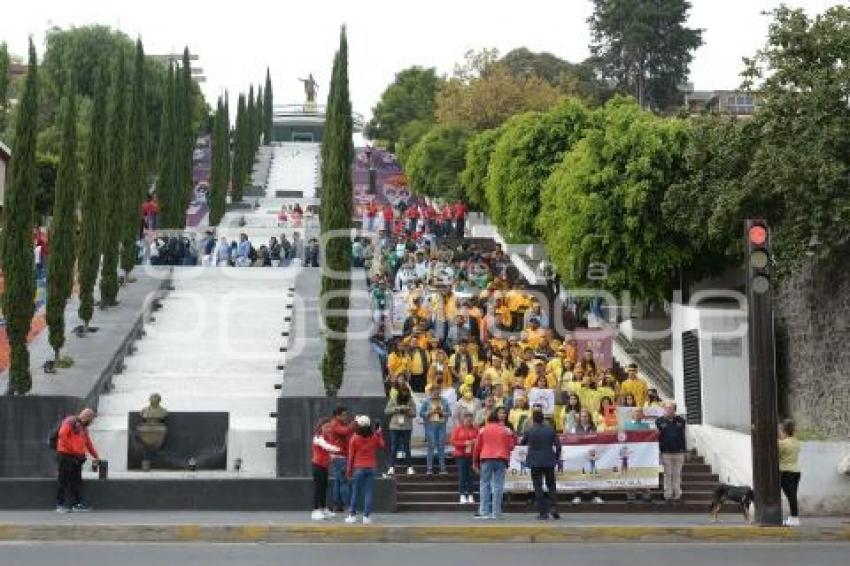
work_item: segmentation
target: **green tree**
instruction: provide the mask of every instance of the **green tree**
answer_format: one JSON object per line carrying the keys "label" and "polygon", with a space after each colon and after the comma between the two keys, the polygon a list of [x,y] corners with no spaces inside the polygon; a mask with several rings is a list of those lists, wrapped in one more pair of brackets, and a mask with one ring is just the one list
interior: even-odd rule
{"label": "green tree", "polygon": [[142,42],[138,39],[136,45],[129,113],[128,149],[125,153],[127,176],[123,207],[123,222],[121,240],[121,266],[125,273],[127,282],[131,281],[130,274],[136,263],[137,257],[136,243],[138,238],[141,220],[140,207],[146,196],[148,171],[145,157],[147,153],[147,125],[145,115],[145,57]]}
{"label": "green tree", "polygon": [[471,134],[469,130],[461,126],[447,126],[437,125],[414,146],[405,161],[405,170],[409,180],[411,189],[417,194],[453,200],[463,198],[463,193],[459,176],[465,165],[466,143]]}
{"label": "green tree", "polygon": [[25,395],[32,387],[27,340],[34,312],[35,278],[32,250],[34,199],[36,188],[36,170],[35,161],[38,102],[38,72],[35,48],[30,38],[28,68],[20,104],[13,145],[15,154],[8,177],[4,203],[4,228],[2,234],[2,263],[5,285],[2,301],[11,356],[9,374],[8,395]]}
{"label": "green tree", "polygon": [[264,118],[264,113],[265,109],[264,104],[264,95],[262,86],[258,86],[257,96],[255,103],[255,120],[256,126],[257,146],[264,144],[263,137],[265,129]]}
{"label": "green tree", "polygon": [[170,229],[177,228],[179,223],[179,188],[177,176],[178,171],[177,154],[177,135],[175,108],[175,75],[173,66],[170,66],[165,87],[166,92],[159,138],[159,146],[157,192],[160,210],[158,216],[158,227]]}
{"label": "green tree", "polygon": [[533,52],[524,47],[511,50],[498,61],[506,67],[513,76],[518,77],[529,75],[535,75],[556,87],[563,94],[578,98],[588,104],[596,104],[606,101],[610,88],[597,78],[593,66],[587,62],[579,63],[572,63],[547,52]]}
{"label": "green tree", "polygon": [[194,84],[192,77],[190,53],[188,47],[184,48],[179,84],[176,88],[177,96],[175,103],[175,122],[177,131],[176,136],[178,145],[177,170],[178,187],[180,198],[179,202],[181,211],[178,227],[185,228],[185,217],[191,198],[194,186],[193,179],[193,156],[195,145],[195,138],[196,126],[194,120],[194,103],[192,95]]}
{"label": "green tree", "polygon": [[686,121],[660,118],[642,110],[628,99],[616,98],[594,113],[592,127],[564,158],[545,183],[538,224],[552,260],[566,285],[577,287],[589,285],[615,293],[630,291],[634,298],[659,300],[668,297],[676,270],[694,260],[687,238],[679,232],[669,230],[662,219],[662,205],[668,186],[681,181],[685,174],[683,157],[689,136],[689,127]]}
{"label": "green tree", "polygon": [[212,145],[212,160],[210,184],[210,204],[209,221],[210,225],[218,225],[225,212],[229,156],[229,126],[224,103],[221,96],[218,101],[214,122]]}
{"label": "green tree", "polygon": [[399,138],[395,144],[395,151],[400,163],[404,166],[413,148],[425,135],[429,133],[434,126],[434,122],[430,120],[414,120],[405,124],[401,129],[399,134]]}
{"label": "green tree", "polygon": [[234,138],[234,151],[232,168],[233,182],[231,197],[232,202],[238,203],[242,201],[243,188],[249,171],[247,170],[250,150],[248,126],[246,112],[246,101],[244,93],[240,93],[238,98]]}
{"label": "green tree", "polygon": [[320,209],[321,231],[327,238],[324,249],[324,263],[333,273],[323,272],[321,283],[324,320],[327,333],[326,348],[320,367],[327,395],[335,395],[342,383],[345,367],[346,334],[348,327],[348,316],[350,281],[350,240],[342,235],[350,231],[352,219],[352,195],[353,191],[351,170],[354,154],[352,137],[353,127],[348,76],[348,48],[345,26],[340,33],[340,45],[335,58],[327,106],[326,130],[323,139],[322,153],[325,158],[322,163],[322,205]]}
{"label": "green tree", "polygon": [[804,11],[783,7],[774,11],[765,47],[747,62],[745,87],[757,88],[761,98],[755,120],[758,144],[746,182],[746,205],[740,217],[762,216],[770,221],[773,229],[771,242],[778,272],[794,270],[805,257],[805,243],[815,233],[825,242],[818,251],[822,260],[847,253],[844,244],[850,237],[850,193],[847,188],[850,177],[850,77],[850,7],[836,6],[815,17],[808,17]]}
{"label": "green tree", "polygon": [[94,299],[93,292],[96,281],[101,255],[102,228],[105,204],[102,197],[106,181],[106,154],[107,88],[102,69],[94,74],[94,102],[91,117],[90,133],[91,137],[87,150],[85,174],[80,202],[80,231],[77,246],[78,251],[79,293],[80,303],[77,314],[84,323],[84,329],[88,330],[93,315]]}
{"label": "green tree", "polygon": [[36,163],[37,187],[35,197],[35,210],[34,221],[38,224],[46,217],[52,215],[55,198],[55,189],[59,163],[59,155],[37,153],[36,154]]}
{"label": "green tree", "polygon": [[434,120],[436,97],[444,81],[437,75],[435,67],[427,68],[416,66],[397,72],[393,82],[386,88],[377,104],[373,109],[373,118],[366,124],[365,134],[368,138],[381,140],[386,143],[389,151],[396,151],[396,145],[400,138],[402,130],[406,124],[416,121],[432,124]]}
{"label": "green tree", "polygon": [[582,104],[573,99],[566,99],[547,113],[528,113],[514,117],[506,123],[490,158],[489,171],[485,193],[491,217],[508,240],[521,242],[536,241],[538,235],[534,225],[540,209],[540,195],[543,183],[547,180],[553,168],[583,135],[588,123],[588,112]]}
{"label": "green tree", "polygon": [[504,131],[504,126],[483,131],[471,137],[468,142],[466,148],[465,165],[460,177],[460,183],[464,193],[466,201],[472,206],[479,210],[486,210],[487,204],[485,191],[488,181],[490,160],[495,147]]}
{"label": "green tree", "polygon": [[263,121],[264,139],[266,144],[271,144],[274,140],[274,130],[273,119],[274,113],[273,108],[274,104],[273,95],[273,89],[271,81],[269,68],[267,68],[265,83],[263,103]]}
{"label": "green tree", "polygon": [[108,147],[106,184],[104,188],[104,220],[105,228],[102,241],[103,258],[101,267],[100,290],[100,300],[101,308],[117,305],[118,283],[119,244],[122,238],[122,228],[124,221],[124,194],[128,189],[126,166],[127,140],[128,134],[126,105],[126,78],[125,57],[123,51],[119,51],[116,56],[110,88],[110,104],[107,131]]}
{"label": "green tree", "polygon": [[10,85],[9,77],[10,57],[6,42],[0,42],[0,136],[5,128],[8,107],[8,96]]}
{"label": "green tree", "polygon": [[650,108],[660,110],[669,108],[679,103],[678,86],[687,79],[693,51],[702,45],[702,30],[685,27],[692,2],[685,0],[593,0],[594,12],[588,20],[592,31],[591,59],[601,76],[615,80],[621,92],[634,95],[643,109]]}
{"label": "green tree", "polygon": [[251,156],[250,166],[246,168],[247,173],[250,177],[253,167],[253,156],[256,154],[258,126],[256,118],[256,111],[253,84],[249,88],[249,92],[246,105],[246,117],[248,136],[248,150],[247,154]]}
{"label": "green tree", "polygon": [[65,343],[65,322],[64,311],[72,290],[74,279],[76,222],[76,198],[79,182],[79,175],[76,142],[76,107],[74,94],[72,91],[65,100],[62,116],[63,147],[59,165],[55,194],[54,215],[50,226],[49,237],[51,251],[48,257],[48,287],[46,316],[49,332],[49,342],[54,351],[55,363],[59,363],[61,349]]}

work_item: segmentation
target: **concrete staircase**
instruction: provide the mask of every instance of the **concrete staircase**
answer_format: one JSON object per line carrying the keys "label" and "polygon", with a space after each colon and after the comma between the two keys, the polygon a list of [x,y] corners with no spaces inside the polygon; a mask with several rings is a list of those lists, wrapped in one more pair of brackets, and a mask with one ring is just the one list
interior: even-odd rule
{"label": "concrete staircase", "polygon": [[[700,456],[693,453],[688,455],[683,471],[683,505],[670,506],[663,501],[663,489],[651,490],[652,502],[637,501],[628,503],[625,491],[611,491],[601,492],[604,504],[596,504],[586,501],[579,504],[571,504],[574,494],[559,493],[559,504],[564,513],[707,513],[713,491],[719,484],[718,478]],[[459,504],[457,467],[451,463],[448,467],[449,475],[426,476],[423,459],[414,458],[416,475],[409,476],[400,474],[396,476],[397,490],[397,512],[432,512],[463,511],[472,513],[478,506]],[[534,512],[533,500],[524,494],[505,494],[504,512]],[[478,480],[475,476],[473,483],[478,501]],[[735,506],[726,506],[723,511],[737,511]],[[659,474],[660,485],[663,485],[663,474]]]}

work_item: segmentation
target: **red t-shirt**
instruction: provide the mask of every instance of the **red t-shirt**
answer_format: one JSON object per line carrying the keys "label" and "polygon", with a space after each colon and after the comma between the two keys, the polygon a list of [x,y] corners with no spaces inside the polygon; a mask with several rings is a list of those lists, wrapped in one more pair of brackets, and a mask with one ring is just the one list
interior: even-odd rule
{"label": "red t-shirt", "polygon": [[349,442],[348,451],[347,472],[350,474],[354,469],[363,468],[377,468],[377,451],[384,449],[385,445],[382,434],[379,432],[367,437],[362,436],[359,434],[353,434]]}
{"label": "red t-shirt", "polygon": [[511,452],[515,444],[514,434],[507,427],[498,423],[487,423],[480,431],[473,453],[474,462],[478,463],[480,460],[493,459],[498,459],[509,461]]}
{"label": "red t-shirt", "polygon": [[346,457],[349,444],[349,440],[353,434],[354,426],[353,424],[346,424],[335,418],[332,425],[330,442],[339,447],[341,450],[339,454]]}
{"label": "red t-shirt", "polygon": [[85,457],[87,453],[96,459],[100,458],[91,441],[87,428],[76,417],[72,416],[66,418],[63,422],[59,430],[57,440],[57,452],[63,454]]}
{"label": "red t-shirt", "polygon": [[467,209],[463,203],[459,202],[454,205],[454,215],[456,219],[464,219],[467,213]]}
{"label": "red t-shirt", "polygon": [[451,220],[453,217],[454,213],[452,207],[448,205],[446,205],[442,210],[442,216],[443,220]]}
{"label": "red t-shirt", "polygon": [[392,207],[388,206],[386,206],[383,210],[383,217],[385,221],[390,222],[393,220],[394,214]]}
{"label": "red t-shirt", "polygon": [[472,449],[468,450],[466,446],[466,442],[472,440],[476,440],[479,433],[479,429],[473,425],[472,427],[460,426],[453,427],[451,438],[451,443],[454,448],[454,454],[456,457],[461,456],[472,456]]}

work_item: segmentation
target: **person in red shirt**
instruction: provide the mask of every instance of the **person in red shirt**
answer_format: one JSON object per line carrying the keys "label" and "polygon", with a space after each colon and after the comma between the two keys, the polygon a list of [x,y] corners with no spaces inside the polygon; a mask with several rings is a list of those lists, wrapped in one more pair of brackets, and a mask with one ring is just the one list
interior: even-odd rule
{"label": "person in red shirt", "polygon": [[510,455],[515,445],[515,439],[511,430],[499,422],[498,411],[494,411],[488,418],[488,422],[480,431],[473,452],[473,469],[480,472],[480,500],[479,511],[475,518],[486,519],[499,519],[501,515],[502,502],[505,474],[510,459]]}
{"label": "person in red shirt", "polygon": [[330,442],[332,435],[332,430],[331,418],[322,418],[317,425],[312,442],[312,461],[314,490],[312,520],[322,520],[336,516],[326,507],[328,479],[328,470],[331,460],[331,455],[340,452],[340,448]]}
{"label": "person in red shirt", "polygon": [[461,504],[475,504],[472,492],[472,460],[473,448],[479,432],[473,421],[474,415],[470,412],[464,412],[460,426],[453,428],[451,438],[455,458],[459,471],[459,491]]}
{"label": "person in red shirt", "polygon": [[447,203],[442,209],[441,214],[442,224],[442,228],[440,236],[445,237],[450,237],[452,232],[452,221],[454,217],[454,211],[452,206]]}
{"label": "person in red shirt", "polygon": [[66,417],[60,425],[56,439],[56,447],[58,466],[57,512],[66,513],[71,511],[78,512],[85,512],[91,510],[82,502],[82,470],[87,454],[97,461],[99,456],[88,434],[88,428],[95,418],[95,412],[89,408],[85,408],[79,415]]}
{"label": "person in red shirt", "polygon": [[349,442],[348,453],[347,476],[352,482],[351,502],[349,515],[345,521],[348,525],[356,522],[359,498],[362,492],[363,498],[363,524],[370,524],[374,484],[377,467],[377,452],[383,450],[385,445],[380,423],[376,423],[374,430],[371,425],[371,421],[368,416],[363,415],[356,417],[355,422],[357,427]]}
{"label": "person in red shirt", "polygon": [[332,488],[332,500],[335,511],[340,512],[348,507],[350,490],[346,476],[347,456],[349,441],[355,426],[349,422],[348,412],[343,405],[334,410],[331,424],[329,441],[340,448],[339,452],[331,455],[330,470],[329,474]]}
{"label": "person in red shirt", "polygon": [[460,239],[464,238],[465,220],[468,211],[465,205],[461,201],[457,201],[454,206],[453,212],[454,214],[456,238]]}
{"label": "person in red shirt", "polygon": [[383,227],[384,230],[389,233],[393,228],[394,214],[394,210],[390,204],[386,204],[383,209],[382,213],[384,226]]}
{"label": "person in red shirt", "polygon": [[415,232],[417,227],[417,223],[420,215],[418,206],[414,204],[409,207],[405,212],[405,216],[407,220],[407,231],[411,233]]}

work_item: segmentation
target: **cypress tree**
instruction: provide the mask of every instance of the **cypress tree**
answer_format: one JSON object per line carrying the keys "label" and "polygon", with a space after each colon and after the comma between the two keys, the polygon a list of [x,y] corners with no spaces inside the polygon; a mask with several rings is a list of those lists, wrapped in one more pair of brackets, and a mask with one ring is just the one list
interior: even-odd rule
{"label": "cypress tree", "polygon": [[225,137],[225,141],[223,150],[224,154],[223,166],[223,172],[225,183],[225,196],[221,197],[226,201],[226,194],[232,182],[232,169],[233,165],[232,152],[232,146],[233,134],[230,125],[229,98],[229,93],[225,91],[224,99],[223,116],[224,120],[223,130]]}
{"label": "cypress tree", "polygon": [[247,147],[248,141],[248,137],[246,117],[246,103],[244,94],[240,93],[237,105],[235,132],[234,138],[235,148],[233,159],[233,184],[231,196],[232,202],[241,202],[243,189],[247,173],[246,170],[247,154],[251,148]]}
{"label": "cypress tree", "polygon": [[136,263],[137,257],[136,243],[139,235],[141,218],[140,207],[146,196],[148,170],[143,156],[147,155],[147,139],[145,109],[146,104],[145,87],[145,57],[142,43],[140,39],[136,42],[136,50],[129,113],[128,151],[126,153],[127,189],[124,193],[122,237],[121,250],[121,266],[125,273],[127,282],[131,282],[130,275]]}
{"label": "cypress tree", "polygon": [[177,111],[180,146],[179,151],[179,171],[182,218],[179,227],[185,227],[185,215],[190,203],[194,186],[193,179],[193,156],[195,144],[195,138],[192,125],[194,110],[193,83],[189,49],[185,46],[182,60],[180,84],[178,89],[179,97]]}
{"label": "cypress tree", "polygon": [[102,71],[99,67],[95,73],[90,133],[86,163],[85,181],[83,185],[80,207],[81,219],[78,247],[79,292],[80,302],[78,314],[87,332],[93,314],[94,300],[93,293],[101,257],[101,249],[103,213],[102,191],[105,184],[105,143],[107,111],[106,106],[106,85]]}
{"label": "cypress tree", "polygon": [[[253,157],[256,152],[257,146],[257,128],[255,102],[253,85],[250,85],[246,108],[247,135],[248,143],[248,151],[246,155],[246,170],[248,175],[251,175],[253,168]],[[249,160],[248,155],[251,156]]]}
{"label": "cypress tree", "polygon": [[260,85],[258,88],[255,104],[255,122],[257,146],[259,146],[265,143],[263,139],[264,129],[263,122],[264,108],[263,99],[264,101],[263,89]]}
{"label": "cypress tree", "polygon": [[127,189],[126,161],[127,141],[126,90],[126,70],[123,50],[119,50],[117,54],[110,89],[111,102],[107,128],[108,151],[107,172],[104,194],[104,220],[105,228],[102,241],[103,258],[101,266],[100,291],[100,300],[101,308],[117,305],[119,245],[122,235],[124,194]]}
{"label": "cypress tree", "polygon": [[170,64],[163,94],[163,106],[159,138],[157,192],[160,210],[158,219],[159,227],[164,228],[174,228],[176,224],[174,210],[174,195],[176,191],[175,171],[174,124],[174,67]]}
{"label": "cypress tree", "polygon": [[272,143],[274,138],[273,115],[273,93],[269,70],[267,66],[265,85],[263,92],[263,112],[264,140],[267,145]]}
{"label": "cypress tree", "polygon": [[46,317],[49,330],[49,342],[54,351],[55,362],[58,366],[61,348],[65,345],[65,308],[72,291],[74,276],[76,221],[76,199],[79,183],[79,175],[76,142],[76,105],[73,89],[73,80],[68,82],[71,91],[62,104],[61,118],[62,143],[54,196],[53,218],[50,226],[49,239],[51,246],[51,252],[48,257],[48,287]]}
{"label": "cypress tree", "polygon": [[227,157],[226,152],[228,151],[227,142],[229,126],[225,123],[224,104],[221,97],[219,97],[214,118],[212,145],[212,159],[210,181],[210,202],[209,225],[217,225],[224,214],[226,203],[226,175]]}
{"label": "cypress tree", "polygon": [[348,327],[347,311],[349,304],[350,276],[350,241],[347,236],[351,228],[352,204],[352,186],[351,167],[354,153],[352,136],[353,128],[348,80],[348,55],[346,31],[344,25],[341,30],[339,50],[336,55],[326,112],[327,116],[325,134],[323,141],[321,228],[323,234],[333,233],[333,237],[325,239],[324,261],[331,274],[322,276],[322,294],[334,293],[334,297],[325,299],[325,324],[328,334],[321,370],[326,391],[330,395],[335,395],[342,384],[345,366],[346,334]]}
{"label": "cypress tree", "polygon": [[5,224],[2,234],[2,263],[5,285],[2,301],[11,356],[9,373],[8,394],[26,394],[32,386],[27,340],[34,311],[35,279],[32,245],[32,238],[35,197],[37,189],[37,172],[35,159],[38,109],[38,72],[35,48],[30,38],[28,68],[20,103],[13,145],[14,151],[5,194],[4,207]]}

